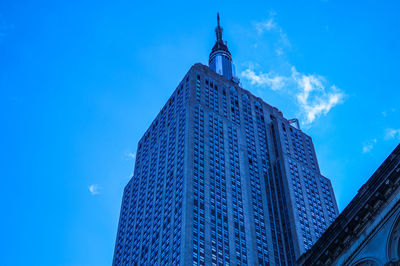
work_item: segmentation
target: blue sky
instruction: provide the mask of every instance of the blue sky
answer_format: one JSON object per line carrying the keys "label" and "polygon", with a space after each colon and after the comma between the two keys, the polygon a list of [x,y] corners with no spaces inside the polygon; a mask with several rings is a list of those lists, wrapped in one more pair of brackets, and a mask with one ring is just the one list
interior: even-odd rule
{"label": "blue sky", "polygon": [[400,141],[400,101],[398,65],[400,58],[400,32],[399,3],[395,1],[317,1],[203,1],[199,2],[145,1],[15,1],[0,1],[0,63],[1,161],[2,185],[0,189],[2,216],[0,223],[2,242],[1,265],[110,265],[112,257],[123,187],[132,175],[136,144],[191,65],[197,62],[206,63],[215,38],[216,11],[220,12],[224,35],[233,56],[243,87],[262,97],[265,101],[281,109],[287,118],[299,117],[303,130],[313,138],[322,173],[332,180],[340,211],[346,206],[362,185]]}

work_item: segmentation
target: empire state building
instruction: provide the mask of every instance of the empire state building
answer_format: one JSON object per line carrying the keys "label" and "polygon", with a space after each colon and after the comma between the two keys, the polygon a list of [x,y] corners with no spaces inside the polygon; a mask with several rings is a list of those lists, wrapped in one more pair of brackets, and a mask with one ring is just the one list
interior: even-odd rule
{"label": "empire state building", "polygon": [[241,87],[232,63],[232,56],[224,39],[218,15],[216,31],[216,42],[210,54],[208,66],[198,63],[191,67],[138,143],[134,173],[124,190],[114,254],[113,265],[294,265],[297,258],[310,248],[337,216],[338,211],[330,180],[321,175],[311,137],[300,130],[297,119],[286,119],[280,111]]}

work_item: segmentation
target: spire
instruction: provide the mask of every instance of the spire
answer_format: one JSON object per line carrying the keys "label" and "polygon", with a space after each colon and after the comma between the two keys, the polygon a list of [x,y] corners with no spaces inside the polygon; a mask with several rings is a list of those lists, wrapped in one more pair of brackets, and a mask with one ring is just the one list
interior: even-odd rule
{"label": "spire", "polygon": [[220,26],[220,20],[219,13],[217,13],[217,26],[215,30],[216,31],[217,43],[219,43],[219,42],[223,43],[222,36],[222,28]]}
{"label": "spire", "polygon": [[222,36],[223,29],[220,25],[220,17],[218,12],[217,14],[217,27],[215,28],[216,36],[216,41],[213,47],[209,57],[209,67],[217,73],[224,76],[224,77],[237,83],[238,83],[238,79],[235,76],[235,72],[234,67],[232,63],[232,58],[231,54],[228,49],[226,42],[223,41]]}
{"label": "spire", "polygon": [[216,42],[212,50],[210,55],[218,51],[221,51],[226,53],[231,57],[230,53],[226,44],[223,40],[222,37],[223,28],[220,25],[220,17],[218,12],[217,15],[217,27],[215,28],[216,36]]}

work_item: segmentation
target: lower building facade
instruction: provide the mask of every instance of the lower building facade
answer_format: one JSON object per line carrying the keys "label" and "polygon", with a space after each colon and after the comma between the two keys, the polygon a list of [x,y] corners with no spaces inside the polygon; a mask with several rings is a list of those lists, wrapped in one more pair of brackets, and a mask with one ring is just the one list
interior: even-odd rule
{"label": "lower building facade", "polygon": [[322,265],[381,266],[400,265],[400,144],[395,149],[371,177],[361,188],[355,197],[308,252],[302,255],[297,262],[300,265]]}

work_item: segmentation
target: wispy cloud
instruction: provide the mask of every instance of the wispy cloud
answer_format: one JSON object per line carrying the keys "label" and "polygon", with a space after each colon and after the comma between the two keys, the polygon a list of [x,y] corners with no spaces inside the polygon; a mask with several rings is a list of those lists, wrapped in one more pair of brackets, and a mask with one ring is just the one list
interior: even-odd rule
{"label": "wispy cloud", "polygon": [[371,152],[377,142],[377,139],[372,139],[374,140],[368,141],[363,143],[362,148],[362,153],[367,153]]}
{"label": "wispy cloud", "polygon": [[398,129],[389,128],[387,129],[386,130],[385,138],[388,139],[395,139],[400,140],[400,128]]}
{"label": "wispy cloud", "polygon": [[102,188],[97,184],[93,184],[88,187],[88,188],[91,195],[95,195],[100,194],[99,190]]}
{"label": "wispy cloud", "polygon": [[275,49],[275,53],[279,56],[283,54],[284,54],[283,48],[281,47],[279,47]]}
{"label": "wispy cloud", "polygon": [[302,124],[311,124],[314,120],[322,115],[326,115],[333,107],[344,102],[345,94],[341,90],[334,85],[328,86],[325,85],[326,81],[323,77],[316,75],[310,75],[304,74],[297,72],[296,68],[292,66],[292,77],[297,84],[299,90],[296,96],[301,110],[305,116],[306,120]]}
{"label": "wispy cloud", "polygon": [[136,156],[136,153],[129,152],[126,154],[128,159],[130,159],[135,160]]}
{"label": "wispy cloud", "polygon": [[[320,117],[328,114],[336,106],[342,104],[347,96],[343,90],[320,75],[316,74],[301,73],[294,65],[287,61],[286,57],[281,55],[285,54],[285,49],[291,46],[287,35],[275,19],[277,14],[271,11],[268,18],[255,23],[252,32],[256,31],[255,40],[256,40],[255,49],[267,48],[263,43],[271,43],[271,39],[274,44],[273,49],[269,51],[268,56],[275,56],[279,64],[278,71],[272,70],[265,71],[256,63],[252,63],[245,67],[245,70],[241,72],[241,77],[243,82],[247,82],[251,85],[260,88],[264,88],[276,91],[284,97],[291,97],[291,100],[296,102],[297,113],[304,126],[309,126]],[[272,37],[267,40],[263,38],[267,36]]]}
{"label": "wispy cloud", "polygon": [[382,117],[386,117],[390,114],[396,112],[396,109],[394,108],[390,108],[392,109],[382,111],[381,114],[384,116]]}
{"label": "wispy cloud", "polygon": [[273,73],[263,73],[261,72],[257,74],[251,69],[249,68],[241,72],[241,76],[248,80],[250,80],[249,81],[251,85],[255,85],[261,87],[265,87],[269,88],[273,90],[278,90],[282,88],[285,84],[285,77],[277,75]]}
{"label": "wispy cloud", "polygon": [[256,22],[255,25],[257,32],[260,34],[264,33],[266,31],[270,31],[274,29],[278,29],[279,28],[277,23],[274,21],[274,17],[270,17],[269,19],[261,22]]}
{"label": "wispy cloud", "polygon": [[[280,56],[284,53],[284,47],[290,47],[291,45],[290,43],[287,35],[278,23],[276,22],[275,17],[276,13],[274,12],[270,12],[269,17],[268,19],[261,21],[256,22],[254,23],[255,29],[259,36],[261,36],[265,33],[268,32],[278,34],[279,37],[277,42],[274,45],[278,47],[275,50],[276,54]],[[254,46],[258,47],[258,43]]]}
{"label": "wispy cloud", "polygon": [[324,77],[317,75],[299,73],[293,65],[290,70],[292,74],[288,75],[282,75],[272,72],[265,73],[261,72],[255,72],[252,65],[248,68],[241,72],[241,77],[252,85],[262,88],[266,88],[276,91],[285,88],[282,93],[286,93],[288,97],[294,96],[298,107],[299,115],[302,119],[302,124],[307,126],[313,123],[318,118],[323,115],[326,115],[334,107],[344,102],[345,96],[346,96],[344,92],[334,85],[328,85],[328,83]]}

